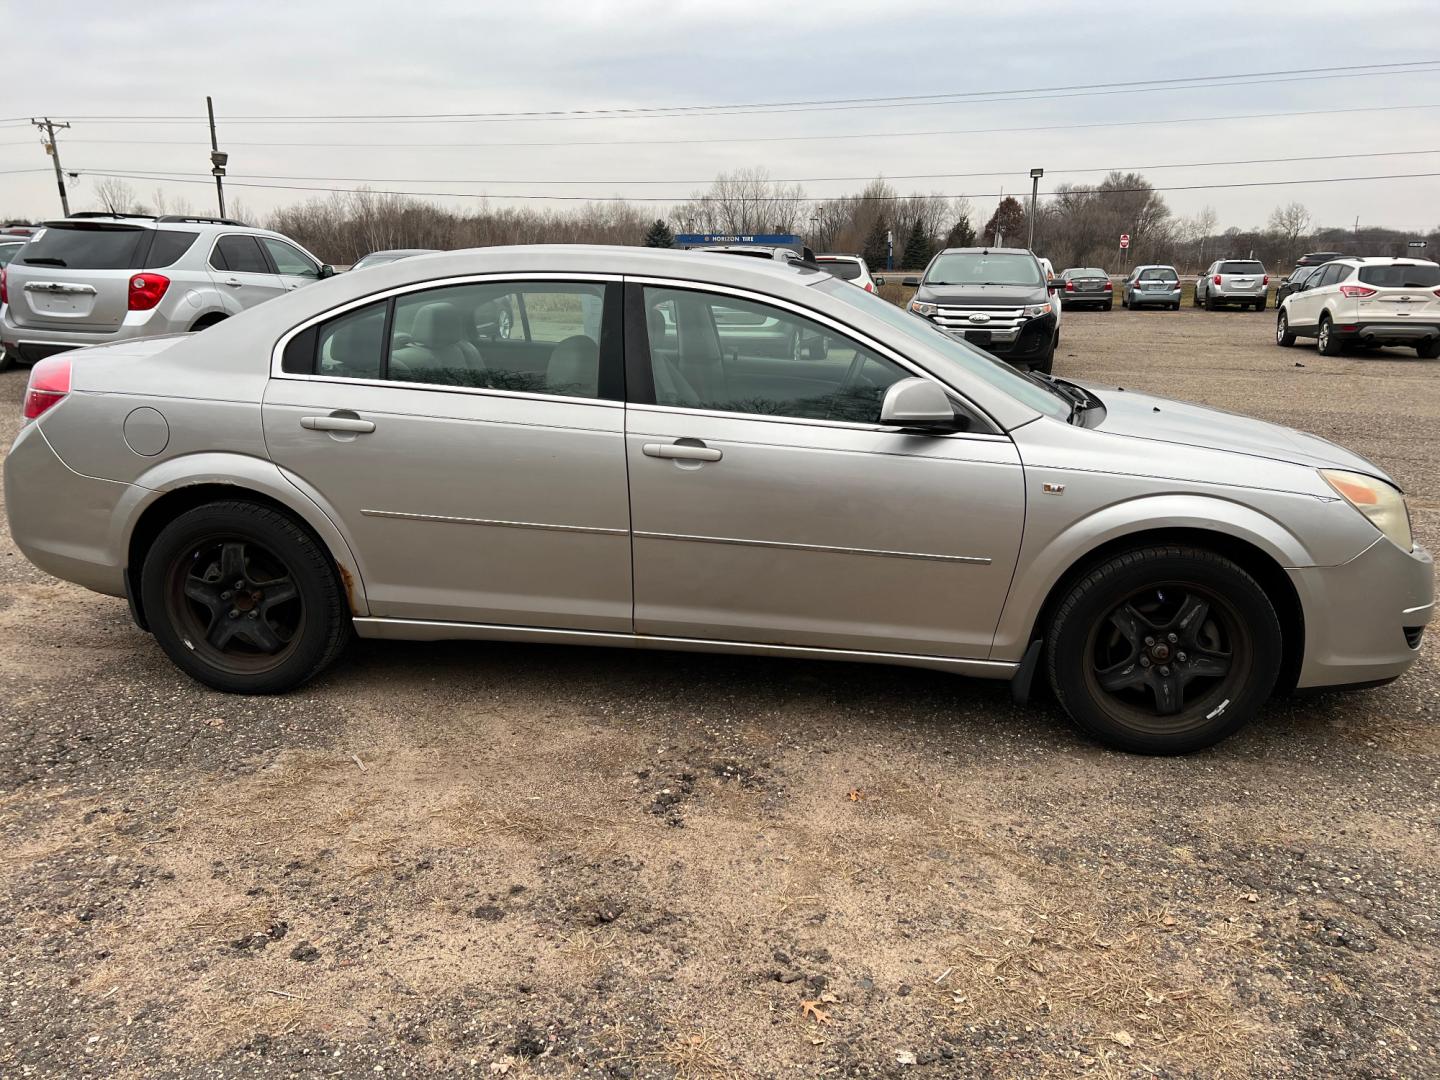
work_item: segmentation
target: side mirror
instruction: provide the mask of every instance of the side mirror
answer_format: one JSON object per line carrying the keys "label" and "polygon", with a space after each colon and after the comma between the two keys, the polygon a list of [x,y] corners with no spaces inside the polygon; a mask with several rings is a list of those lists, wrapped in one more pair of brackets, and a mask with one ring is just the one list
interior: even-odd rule
{"label": "side mirror", "polygon": [[321,265],[319,272],[319,279],[325,279],[335,276],[336,271],[333,265],[327,263]]}
{"label": "side mirror", "polygon": [[884,275],[873,275],[872,278],[873,282],[877,287],[885,285],[888,281]]}
{"label": "side mirror", "polygon": [[880,424],[908,428],[955,430],[956,416],[949,398],[939,385],[927,379],[912,377],[894,382],[886,391],[881,405]]}
{"label": "side mirror", "polygon": [[902,285],[909,287],[913,287],[918,288],[921,283],[921,279],[917,276],[905,276],[902,280]]}
{"label": "side mirror", "polygon": [[1058,286],[1052,282],[1047,287],[1047,291],[1048,295],[1053,296],[1057,295],[1058,291]]}

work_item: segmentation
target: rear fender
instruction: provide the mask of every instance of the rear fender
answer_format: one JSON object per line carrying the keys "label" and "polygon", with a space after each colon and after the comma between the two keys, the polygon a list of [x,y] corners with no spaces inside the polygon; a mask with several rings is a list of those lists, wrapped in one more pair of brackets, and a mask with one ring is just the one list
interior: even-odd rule
{"label": "rear fender", "polygon": [[175,458],[159,463],[138,478],[118,503],[111,525],[110,549],[123,554],[129,550],[130,537],[145,510],[170,493],[192,486],[209,485],[233,488],[237,498],[251,491],[283,506],[310,527],[326,547],[340,571],[352,614],[362,616],[370,614],[364,586],[364,570],[349,536],[338,523],[339,517],[318,493],[268,460],[246,455],[227,453],[198,453]]}

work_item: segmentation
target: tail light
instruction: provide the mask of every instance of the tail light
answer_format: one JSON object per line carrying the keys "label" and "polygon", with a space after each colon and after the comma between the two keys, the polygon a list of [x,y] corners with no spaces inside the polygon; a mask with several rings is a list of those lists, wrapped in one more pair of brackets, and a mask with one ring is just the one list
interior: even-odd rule
{"label": "tail light", "polygon": [[1343,297],[1350,298],[1360,298],[1375,295],[1378,290],[1360,285],[1340,285],[1340,291]]}
{"label": "tail light", "polygon": [[32,367],[23,406],[24,419],[34,420],[61,401],[69,393],[71,382],[71,359],[62,355],[49,357],[39,361]]}
{"label": "tail light", "polygon": [[0,267],[0,304],[8,304],[7,267]]}
{"label": "tail light", "polygon": [[134,311],[152,310],[158,303],[168,288],[171,280],[166,276],[147,272],[134,275],[129,281],[128,309]]}
{"label": "tail light", "polygon": [[1269,282],[1269,278],[1268,274],[1262,276],[1262,286],[1268,286]]}
{"label": "tail light", "polygon": [[1113,292],[1113,283],[1107,279],[1104,286],[1104,291]]}
{"label": "tail light", "polygon": [[1074,282],[1067,280],[1065,284],[1065,292],[1075,292],[1075,287]]}
{"label": "tail light", "polygon": [[1222,285],[1222,275],[1216,274],[1213,278],[1213,284],[1217,286]]}
{"label": "tail light", "polygon": [[[1438,297],[1440,297],[1440,288],[1436,288],[1438,289],[1433,290],[1434,294]],[[0,283],[3,283],[3,277],[0,277]]]}
{"label": "tail light", "polygon": [[874,289],[873,283],[867,282],[864,286],[865,291],[873,293]]}

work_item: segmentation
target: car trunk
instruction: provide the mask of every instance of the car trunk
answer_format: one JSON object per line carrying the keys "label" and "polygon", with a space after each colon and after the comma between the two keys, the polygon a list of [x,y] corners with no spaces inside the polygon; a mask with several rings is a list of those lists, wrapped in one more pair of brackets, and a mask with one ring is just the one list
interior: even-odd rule
{"label": "car trunk", "polygon": [[1361,268],[1356,280],[1363,286],[1375,290],[1372,295],[1359,297],[1358,312],[1360,319],[1424,317],[1428,322],[1440,318],[1440,297],[1436,291],[1440,284],[1440,266],[1416,263]]}
{"label": "car trunk", "polygon": [[11,320],[21,328],[103,333],[114,332],[122,323],[128,310],[129,278],[142,264],[148,231],[132,225],[104,222],[88,222],[46,226],[7,267],[7,287]]}

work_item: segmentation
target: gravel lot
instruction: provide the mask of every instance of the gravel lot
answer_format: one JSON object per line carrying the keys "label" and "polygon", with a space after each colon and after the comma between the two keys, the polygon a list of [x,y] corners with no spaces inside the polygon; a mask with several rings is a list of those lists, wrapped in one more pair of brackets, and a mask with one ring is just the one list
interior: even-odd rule
{"label": "gravel lot", "polygon": [[[1254,727],[1215,750],[1175,761],[1126,757],[1083,742],[1051,705],[1014,708],[1004,686],[905,669],[522,646],[360,644],[324,679],[288,698],[223,697],[187,682],[128,620],[124,604],[44,577],[2,538],[0,558],[0,1077],[29,1076],[979,1076],[1434,1076],[1440,1073],[1440,684],[1433,644],[1410,675],[1379,691],[1277,702]],[[1336,358],[1271,345],[1272,315],[1186,310],[1067,314],[1057,371],[1251,413],[1339,440],[1389,468],[1410,492],[1418,537],[1440,548],[1440,365],[1398,351]],[[0,443],[14,436],[25,372],[0,375]]]}

